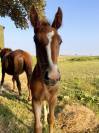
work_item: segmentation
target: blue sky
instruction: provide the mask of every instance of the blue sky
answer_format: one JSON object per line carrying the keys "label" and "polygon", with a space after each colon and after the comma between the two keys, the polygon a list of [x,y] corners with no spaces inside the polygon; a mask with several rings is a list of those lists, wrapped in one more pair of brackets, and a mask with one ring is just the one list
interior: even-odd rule
{"label": "blue sky", "polygon": [[[62,8],[63,12],[63,24],[59,31],[59,33],[62,37],[63,42],[61,46],[60,53],[62,55],[72,55],[76,54],[81,55],[99,55],[99,0],[47,0],[47,4],[45,12],[48,19],[51,23],[53,20],[56,12],[59,5]],[[34,55],[35,53],[35,46],[33,40],[33,29],[31,25],[30,28],[26,30],[17,29],[12,21],[8,18],[0,18],[0,24],[5,26],[5,46],[14,49],[18,49],[18,48],[26,50],[30,52]]]}

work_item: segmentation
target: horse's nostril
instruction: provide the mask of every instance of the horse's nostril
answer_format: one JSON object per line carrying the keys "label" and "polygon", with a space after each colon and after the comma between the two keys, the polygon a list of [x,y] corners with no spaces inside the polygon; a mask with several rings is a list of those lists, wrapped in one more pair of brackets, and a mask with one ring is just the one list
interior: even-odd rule
{"label": "horse's nostril", "polygon": [[48,71],[46,71],[44,78],[44,79],[49,80],[48,73]]}
{"label": "horse's nostril", "polygon": [[50,74],[47,70],[44,76],[44,79],[47,80],[52,80],[59,81],[60,79],[60,73],[59,72],[56,74],[51,74],[53,73]]}

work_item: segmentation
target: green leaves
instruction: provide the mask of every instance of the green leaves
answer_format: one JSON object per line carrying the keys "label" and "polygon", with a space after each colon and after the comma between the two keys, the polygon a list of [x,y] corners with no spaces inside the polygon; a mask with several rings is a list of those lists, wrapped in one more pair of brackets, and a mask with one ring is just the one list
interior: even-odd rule
{"label": "green leaves", "polygon": [[39,15],[40,19],[44,19],[45,17],[44,11],[45,7],[45,1],[43,0],[0,0],[0,16],[2,17],[9,16],[14,22],[17,28],[28,28],[29,24],[28,23],[28,18],[30,17],[28,17],[31,5],[34,4],[35,8],[36,8]]}

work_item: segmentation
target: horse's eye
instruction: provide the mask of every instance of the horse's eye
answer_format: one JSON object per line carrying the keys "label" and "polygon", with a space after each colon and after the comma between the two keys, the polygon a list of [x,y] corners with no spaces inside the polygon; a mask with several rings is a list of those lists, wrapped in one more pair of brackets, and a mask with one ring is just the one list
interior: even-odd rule
{"label": "horse's eye", "polygon": [[37,37],[38,36],[34,36],[34,41],[35,43],[39,43],[39,41]]}
{"label": "horse's eye", "polygon": [[60,39],[59,44],[63,43],[62,42],[62,39]]}

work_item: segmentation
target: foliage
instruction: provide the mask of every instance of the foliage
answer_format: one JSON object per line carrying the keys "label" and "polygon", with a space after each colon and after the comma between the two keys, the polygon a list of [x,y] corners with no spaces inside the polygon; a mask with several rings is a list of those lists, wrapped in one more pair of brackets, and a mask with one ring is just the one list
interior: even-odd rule
{"label": "foliage", "polygon": [[0,16],[2,17],[9,16],[14,22],[17,28],[27,28],[28,26],[28,17],[30,8],[33,3],[34,5],[37,10],[40,17],[40,18],[44,19],[44,13],[45,5],[45,1],[43,0],[0,0]]}

